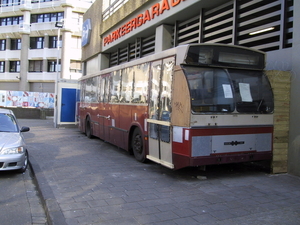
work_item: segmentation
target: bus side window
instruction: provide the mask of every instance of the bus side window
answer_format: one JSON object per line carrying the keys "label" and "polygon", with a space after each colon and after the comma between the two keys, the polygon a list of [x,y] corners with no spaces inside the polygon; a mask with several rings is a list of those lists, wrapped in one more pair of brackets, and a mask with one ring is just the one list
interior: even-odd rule
{"label": "bus side window", "polygon": [[149,63],[145,63],[134,67],[135,72],[134,83],[133,95],[133,99],[132,101],[136,103],[146,103],[147,101],[148,88],[149,70]]}
{"label": "bus side window", "polygon": [[132,68],[125,68],[127,69],[123,69],[122,74],[122,79],[120,95],[120,102],[123,103],[130,103],[131,94],[132,84],[132,78],[133,80],[132,73]]}
{"label": "bus side window", "polygon": [[105,78],[105,84],[104,99],[103,98],[104,102],[107,102],[105,103],[109,102],[109,91],[111,87],[110,86],[110,82],[111,84],[110,79],[111,77],[110,76],[106,77]]}
{"label": "bus side window", "polygon": [[111,92],[111,96],[110,101],[113,103],[118,103],[119,101],[120,96],[121,80],[121,70],[118,70],[113,73],[112,79]]}

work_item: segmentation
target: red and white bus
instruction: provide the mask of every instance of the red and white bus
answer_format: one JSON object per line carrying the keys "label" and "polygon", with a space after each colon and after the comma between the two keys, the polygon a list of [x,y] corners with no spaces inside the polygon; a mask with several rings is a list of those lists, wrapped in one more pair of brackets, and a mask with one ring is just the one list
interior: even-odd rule
{"label": "red and white bus", "polygon": [[272,156],[273,130],[273,113],[274,105],[272,89],[264,72],[265,60],[265,53],[244,47],[216,44],[191,44],[184,45],[138,59],[100,71],[96,74],[84,76],[80,80],[80,110],[79,129],[89,137],[94,136],[128,151],[133,153],[137,160],[143,162],[148,159],[172,169],[179,169],[184,167],[266,160],[271,160]]}

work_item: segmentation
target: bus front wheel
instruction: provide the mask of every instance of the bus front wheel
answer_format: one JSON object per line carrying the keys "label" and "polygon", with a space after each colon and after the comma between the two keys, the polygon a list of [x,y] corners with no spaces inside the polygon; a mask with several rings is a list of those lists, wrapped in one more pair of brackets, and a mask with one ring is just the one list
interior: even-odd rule
{"label": "bus front wheel", "polygon": [[91,130],[91,125],[90,120],[88,117],[86,120],[85,132],[87,137],[91,139],[93,136]]}
{"label": "bus front wheel", "polygon": [[132,140],[132,150],[135,157],[137,161],[141,162],[145,162],[146,158],[145,156],[145,152],[143,142],[141,131],[137,128],[136,128],[133,133]]}

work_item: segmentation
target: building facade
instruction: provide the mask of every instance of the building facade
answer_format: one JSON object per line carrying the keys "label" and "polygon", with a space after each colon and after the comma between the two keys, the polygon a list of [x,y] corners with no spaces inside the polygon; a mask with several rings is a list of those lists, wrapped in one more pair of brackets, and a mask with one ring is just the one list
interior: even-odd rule
{"label": "building facade", "polygon": [[[98,71],[171,48],[179,45],[191,43],[218,43],[239,45],[261,50],[267,53],[266,71],[272,83],[275,99],[274,153],[272,165],[274,173],[288,172],[293,174],[300,175],[300,121],[298,117],[300,110],[298,102],[300,79],[299,51],[300,45],[300,28],[296,22],[300,16],[300,2],[291,0],[244,1],[234,0],[166,0],[110,1],[108,6],[107,1],[96,0],[93,6],[84,14],[84,20],[90,26],[87,26],[88,33],[82,53],[83,67],[83,75],[90,75]],[[98,12],[103,7],[103,14]]]}
{"label": "building facade", "polygon": [[90,0],[1,0],[0,15],[0,90],[42,92],[47,92],[54,93],[56,88],[56,81],[61,79],[68,80],[76,80],[82,75],[81,68],[81,41],[83,14],[91,5],[94,2]]}

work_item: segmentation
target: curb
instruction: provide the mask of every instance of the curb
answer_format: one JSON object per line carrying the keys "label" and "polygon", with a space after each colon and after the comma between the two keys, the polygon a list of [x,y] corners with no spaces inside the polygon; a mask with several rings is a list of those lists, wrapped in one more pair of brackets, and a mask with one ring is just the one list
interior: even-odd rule
{"label": "curb", "polygon": [[42,171],[37,163],[34,158],[34,157],[30,156],[29,161],[29,165],[32,171],[33,176],[35,179],[34,178],[34,183],[36,184],[39,195],[41,199],[42,204],[46,214],[47,222],[48,225],[67,225],[63,214],[58,203],[57,202],[50,186],[49,186],[47,181]]}

